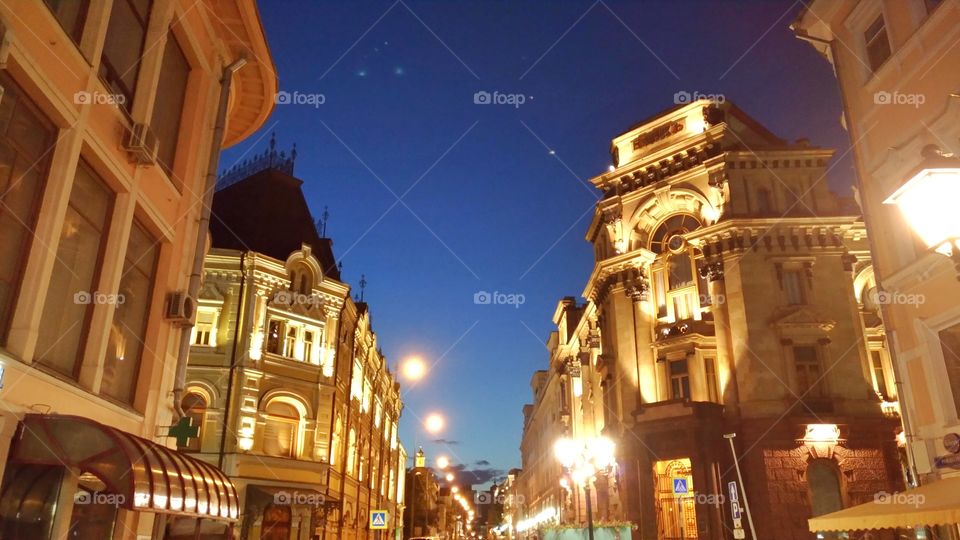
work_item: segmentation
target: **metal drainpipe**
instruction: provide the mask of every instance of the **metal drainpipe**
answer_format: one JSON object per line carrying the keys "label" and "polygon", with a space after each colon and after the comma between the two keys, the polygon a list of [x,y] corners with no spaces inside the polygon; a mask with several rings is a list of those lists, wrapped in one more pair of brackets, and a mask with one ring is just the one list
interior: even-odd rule
{"label": "metal drainpipe", "polygon": [[[897,395],[898,400],[901,404],[900,415],[906,441],[906,451],[908,463],[910,480],[915,488],[920,485],[920,480],[916,466],[916,459],[912,444],[915,437],[909,412],[909,408],[905,403],[904,385],[900,373],[900,369],[896,346],[896,335],[895,330],[887,326],[887,321],[893,320],[889,315],[889,307],[884,304],[880,305],[881,318],[884,322],[885,332],[891,345],[889,350]],[[848,133],[852,133],[853,126],[839,68],[839,51],[835,40],[827,40],[815,37],[794,28],[795,33],[800,39],[813,43],[820,43],[828,46],[833,58],[842,104],[843,114]],[[871,259],[879,286],[879,277],[884,275],[880,270],[879,260],[873,258],[872,254],[877,252],[874,235],[868,233],[867,238],[871,252]],[[865,192],[863,188],[863,180],[859,172],[855,175],[857,186],[861,194]],[[864,210],[863,217],[865,223],[871,221]],[[853,147],[855,155],[859,153]],[[854,145],[852,136],[850,144]]]}
{"label": "metal drainpipe", "polygon": [[240,340],[240,334],[247,305],[246,294],[246,252],[241,252],[239,263],[241,274],[237,307],[237,317],[235,323],[230,365],[228,372],[228,380],[221,426],[222,430],[218,458],[218,468],[222,470],[224,465],[226,441],[230,421],[229,417],[230,413],[237,360],[237,351]]}
{"label": "metal drainpipe", "polygon": [[[216,119],[203,194],[201,213],[198,222],[197,236],[191,273],[188,284],[187,293],[192,298],[196,298],[200,288],[211,210],[211,205],[216,182],[220,151],[222,147],[230,89],[233,75],[247,63],[246,57],[242,57],[224,68],[221,80],[221,86]],[[182,328],[178,351],[173,392],[173,408],[177,421],[185,416],[181,402],[185,388],[186,370],[190,347],[190,338],[195,319],[195,313],[190,323]]]}

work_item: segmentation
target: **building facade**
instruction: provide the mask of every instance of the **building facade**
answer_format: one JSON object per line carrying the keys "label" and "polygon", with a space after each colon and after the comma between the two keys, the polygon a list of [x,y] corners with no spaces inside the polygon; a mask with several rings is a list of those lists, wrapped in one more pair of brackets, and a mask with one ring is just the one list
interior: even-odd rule
{"label": "building facade", "polygon": [[168,310],[169,298],[188,291],[195,247],[206,239],[204,199],[222,147],[234,145],[259,128],[272,109],[277,79],[254,0],[215,2],[78,1],[72,2],[17,1],[0,5],[0,244],[4,250],[0,282],[0,474],[3,478],[0,533],[4,538],[176,538],[197,533],[224,538],[240,516],[234,487],[218,469],[176,451],[167,430],[177,419],[171,396],[180,359],[176,350],[189,319]]}
{"label": "building facade", "polygon": [[[558,486],[561,469],[552,456],[553,434],[585,439],[605,434],[617,444],[617,470],[597,478],[591,493],[595,520],[632,522],[636,539],[723,539],[738,525],[748,530],[746,515],[734,520],[745,490],[758,538],[815,538],[806,528],[806,518],[869,500],[902,484],[896,396],[882,326],[867,293],[873,286],[866,232],[856,206],[833,195],[821,180],[833,152],[802,141],[788,144],[731,104],[703,100],[673,108],[638,124],[612,141],[613,167],[590,181],[603,193],[586,237],[595,247],[595,265],[579,304],[570,297],[561,301],[553,318],[558,330],[550,336],[550,368],[534,376],[535,403],[524,412],[527,419],[543,419],[544,426],[525,429],[521,491],[526,503],[524,521],[551,509],[536,501],[546,493],[556,499],[559,522],[586,524],[584,491],[575,485]],[[738,482],[727,434],[733,434],[744,484]],[[528,470],[543,468],[542,480]],[[737,500],[728,491],[734,482]]]}
{"label": "building facade", "polygon": [[182,407],[201,429],[198,438],[187,441],[182,449],[222,468],[236,484],[243,512],[241,537],[258,539],[371,538],[369,510],[386,510],[392,517],[398,513],[400,472],[404,464],[396,430],[402,408],[398,385],[376,345],[367,304],[353,301],[336,265],[329,239],[320,237],[301,190],[301,181],[292,176],[293,157],[277,152],[272,141],[269,150],[251,161],[240,178],[231,173],[213,198],[212,248],[207,255]]}
{"label": "building facade", "polygon": [[[792,30],[833,64],[844,106],[844,126],[850,135],[858,179],[857,185],[872,243],[875,271],[885,302],[881,305],[895,354],[899,383],[902,387],[909,454],[919,483],[925,484],[958,474],[936,458],[953,454],[942,442],[960,431],[960,295],[955,262],[929,248],[914,231],[896,205],[887,201],[923,165],[925,152],[934,149],[955,159],[960,153],[960,51],[954,46],[960,36],[960,3],[953,1],[914,0],[892,1],[871,0],[813,1],[794,22]],[[956,216],[933,216],[944,224]]]}

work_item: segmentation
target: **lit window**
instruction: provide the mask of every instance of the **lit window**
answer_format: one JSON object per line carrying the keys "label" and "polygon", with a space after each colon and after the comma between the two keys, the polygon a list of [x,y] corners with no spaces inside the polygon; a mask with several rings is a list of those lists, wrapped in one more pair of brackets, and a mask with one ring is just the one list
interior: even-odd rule
{"label": "lit window", "polygon": [[357,447],[357,435],[355,429],[352,427],[349,431],[348,442],[348,448],[346,472],[351,475],[355,474]]}
{"label": "lit window", "polygon": [[114,311],[109,343],[105,359],[101,392],[126,403],[132,403],[144,344],[148,320],[149,309],[159,252],[159,243],[138,222],[134,221],[130,233],[119,291],[124,300]]}
{"label": "lit window", "polygon": [[375,427],[379,429],[382,424],[382,417],[383,411],[382,404],[379,398],[375,399],[374,412],[374,423]]}
{"label": "lit window", "polygon": [[266,408],[266,418],[264,432],[263,450],[266,455],[281,457],[296,457],[296,446],[298,442],[301,421],[300,414],[296,407],[286,402],[274,400],[269,403]]}
{"label": "lit window", "polygon": [[275,354],[281,354],[281,340],[280,338],[282,329],[282,325],[281,321],[274,319],[269,321],[268,327],[266,347],[267,352]]}
{"label": "lit window", "polygon": [[313,349],[315,340],[313,331],[305,330],[303,340],[303,361],[308,362],[312,362],[314,358]]}
{"label": "lit window", "polygon": [[874,382],[874,388],[878,395],[885,400],[887,400],[889,395],[887,389],[886,381],[884,373],[882,352],[879,350],[870,350],[871,361],[871,365]]}
{"label": "lit window", "polygon": [[84,161],[78,165],[56,252],[54,267],[48,287],[39,330],[37,361],[71,378],[77,377],[84,346],[87,327],[96,303],[117,303],[119,295],[105,296],[96,291],[96,280],[106,239],[106,232],[113,201],[113,193]]}
{"label": "lit window", "polygon": [[797,376],[798,396],[803,397],[819,398],[826,396],[825,384],[822,379],[822,369],[821,364],[816,346],[810,345],[794,346],[793,350],[794,362]]}
{"label": "lit window", "polygon": [[351,398],[361,400],[363,396],[363,373],[362,366],[357,359],[354,364],[351,385]]}
{"label": "lit window", "polygon": [[363,380],[363,391],[362,408],[363,412],[370,412],[372,393],[372,388],[371,384],[369,380]]}
{"label": "lit window", "polygon": [[218,316],[218,310],[214,308],[201,308],[198,309],[196,321],[192,331],[193,336],[192,343],[199,346],[216,346],[216,328]]}
{"label": "lit window", "polygon": [[680,359],[678,360],[673,360],[669,362],[669,372],[671,388],[671,399],[690,399],[690,385],[688,367],[688,363],[686,359]]}
{"label": "lit window", "polygon": [[872,71],[878,70],[891,55],[891,50],[884,19],[881,13],[867,29],[864,33],[864,38],[866,47],[868,63]]}
{"label": "lit window", "polygon": [[290,358],[294,358],[297,341],[297,328],[289,325],[286,332],[286,337],[284,341],[284,347],[283,356]]}
{"label": "lit window", "polygon": [[[0,72],[0,85],[4,90],[0,105],[0,147],[4,148],[0,155],[0,244],[3,248],[4,256],[0,257],[0,342],[5,341],[31,244],[33,238],[43,190],[53,152],[49,152],[56,139],[56,129],[25,95],[18,85],[4,74]],[[66,297],[56,299],[60,302],[73,299]]]}

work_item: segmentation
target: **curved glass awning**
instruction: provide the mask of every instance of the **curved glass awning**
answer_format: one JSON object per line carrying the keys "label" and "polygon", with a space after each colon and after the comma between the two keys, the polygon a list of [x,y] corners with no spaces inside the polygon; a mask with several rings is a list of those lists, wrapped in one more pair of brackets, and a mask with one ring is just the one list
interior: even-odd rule
{"label": "curved glass awning", "polygon": [[19,462],[66,467],[94,475],[104,483],[108,492],[117,495],[116,504],[127,509],[236,521],[239,515],[239,502],[235,487],[223,472],[211,465],[153,442],[80,416],[28,414],[24,417],[19,428],[21,432],[11,451],[11,459]]}

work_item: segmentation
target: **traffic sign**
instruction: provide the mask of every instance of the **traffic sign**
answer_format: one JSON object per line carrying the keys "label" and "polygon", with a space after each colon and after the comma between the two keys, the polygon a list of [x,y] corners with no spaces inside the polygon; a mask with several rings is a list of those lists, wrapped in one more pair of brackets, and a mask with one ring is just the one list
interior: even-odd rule
{"label": "traffic sign", "polygon": [[385,510],[372,510],[370,513],[370,530],[384,530],[388,529],[388,521],[389,523],[388,512]]}
{"label": "traffic sign", "polygon": [[744,529],[734,529],[733,534],[734,532],[734,539],[738,540],[742,540],[746,538]]}
{"label": "traffic sign", "polygon": [[738,502],[734,501],[731,501],[731,506],[732,516],[735,521],[741,519],[741,509]]}
{"label": "traffic sign", "polygon": [[687,480],[684,478],[673,478],[673,490],[674,494],[688,494]]}
{"label": "traffic sign", "polygon": [[738,490],[736,482],[732,481],[728,483],[728,490],[731,501],[738,501]]}
{"label": "traffic sign", "polygon": [[733,520],[734,528],[737,529],[742,529],[742,519],[740,518],[734,518]]}

